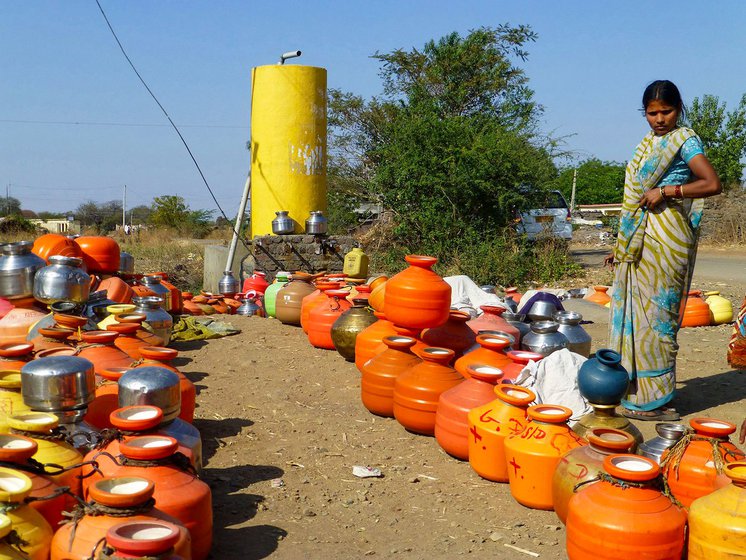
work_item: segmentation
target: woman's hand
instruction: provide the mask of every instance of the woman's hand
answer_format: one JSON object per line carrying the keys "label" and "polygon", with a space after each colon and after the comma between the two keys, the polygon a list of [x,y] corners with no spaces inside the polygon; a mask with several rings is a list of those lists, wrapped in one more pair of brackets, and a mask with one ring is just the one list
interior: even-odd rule
{"label": "woman's hand", "polygon": [[743,444],[746,442],[746,419],[745,419],[742,424],[740,429],[739,440],[740,443]]}
{"label": "woman's hand", "polygon": [[613,268],[614,264],[614,257],[613,252],[612,252],[604,258],[603,264],[606,266]]}
{"label": "woman's hand", "polygon": [[663,196],[659,188],[655,187],[648,190],[642,197],[639,202],[639,207],[650,210],[654,209],[657,206],[664,200]]}

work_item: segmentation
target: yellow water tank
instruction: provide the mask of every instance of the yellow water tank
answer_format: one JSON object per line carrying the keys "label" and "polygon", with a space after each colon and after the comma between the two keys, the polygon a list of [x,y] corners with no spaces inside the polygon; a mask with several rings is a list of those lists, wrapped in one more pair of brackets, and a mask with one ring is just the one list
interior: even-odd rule
{"label": "yellow water tank", "polygon": [[251,137],[251,236],[272,234],[272,222],[277,211],[286,210],[295,224],[295,233],[304,233],[305,221],[313,210],[327,211],[326,180],[327,142],[327,73],[325,68],[296,65],[268,65],[252,68]]}

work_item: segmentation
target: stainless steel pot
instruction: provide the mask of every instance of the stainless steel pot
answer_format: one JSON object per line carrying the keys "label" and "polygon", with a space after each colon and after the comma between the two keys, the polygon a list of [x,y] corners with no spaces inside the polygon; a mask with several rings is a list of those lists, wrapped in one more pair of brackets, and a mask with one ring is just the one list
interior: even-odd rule
{"label": "stainless steel pot", "polygon": [[118,382],[119,389],[118,400],[119,407],[139,405],[150,405],[159,407],[163,412],[163,423],[168,422],[177,418],[181,410],[181,402],[180,381],[177,374],[165,368],[154,366],[149,366],[129,370],[122,375]]}
{"label": "stainless steel pot", "polygon": [[310,216],[305,222],[305,229],[307,234],[320,235],[326,234],[328,229],[328,222],[322,211],[311,211]]}
{"label": "stainless steel pot", "polygon": [[557,310],[556,306],[551,302],[538,300],[534,302],[529,310],[528,309],[527,316],[533,321],[543,321],[552,320],[553,315]]}
{"label": "stainless steel pot", "polygon": [[568,348],[569,350],[585,357],[589,357],[591,348],[592,338],[583,328],[580,324],[582,318],[582,314],[572,311],[558,311],[554,314],[554,318],[559,324],[558,331],[566,336],[569,343]]}
{"label": "stainless steel pot", "polygon": [[532,331],[528,323],[525,323],[526,315],[512,312],[507,312],[507,311],[502,314],[502,318],[506,320],[510,325],[518,329],[520,334],[520,339],[517,344],[519,344],[525,335]]}
{"label": "stainless steel pot", "polygon": [[120,251],[120,258],[119,273],[126,274],[133,274],[135,269],[134,256],[124,251]]}
{"label": "stainless steel pot", "polygon": [[47,265],[44,260],[31,252],[34,243],[27,241],[3,244],[0,259],[0,296],[8,299],[29,297],[33,295],[34,278],[37,271]]}
{"label": "stainless steel pot", "polygon": [[136,305],[135,313],[143,313],[146,317],[143,325],[146,329],[160,337],[164,340],[164,345],[168,345],[170,341],[173,324],[173,320],[171,316],[162,306],[163,301],[161,297],[156,296],[132,297],[132,303]]}
{"label": "stainless steel pot", "polygon": [[226,270],[218,285],[218,289],[220,293],[226,296],[231,297],[237,293],[239,288],[239,284],[237,280],[233,275],[233,272],[230,270]]}
{"label": "stainless steel pot", "polygon": [[522,349],[538,353],[545,357],[560,349],[567,348],[569,344],[567,337],[558,331],[559,325],[556,321],[538,321],[531,324],[531,332],[524,336],[521,346]]}
{"label": "stainless steel pot", "polygon": [[272,232],[277,235],[293,234],[295,230],[295,225],[293,220],[288,215],[289,211],[275,211],[276,217],[272,222]]}
{"label": "stainless steel pot", "polygon": [[144,286],[161,298],[163,303],[162,305],[165,310],[169,312],[173,311],[173,305],[171,291],[161,283],[163,277],[156,275],[144,275],[141,281]]}
{"label": "stainless steel pot", "polygon": [[657,423],[655,427],[658,436],[641,444],[638,448],[637,453],[643,456],[654,460],[659,463],[663,453],[677,443],[684,435],[687,429],[685,425],[676,423]]}
{"label": "stainless steel pot", "polygon": [[47,412],[58,412],[79,410],[86,407],[95,397],[95,381],[94,366],[89,360],[75,356],[51,356],[33,360],[22,367],[21,372],[22,395],[25,404],[33,410]]}
{"label": "stainless steel pot", "polygon": [[35,274],[33,292],[34,298],[43,303],[49,304],[59,301],[71,301],[77,303],[86,303],[89,297],[91,278],[81,267],[83,261],[79,258],[56,255],[49,257],[49,265],[39,269]]}
{"label": "stainless steel pot", "polygon": [[255,302],[254,298],[245,296],[239,299],[243,303],[237,308],[235,313],[238,315],[247,316],[255,316],[253,315],[264,316],[261,314],[262,308]]}

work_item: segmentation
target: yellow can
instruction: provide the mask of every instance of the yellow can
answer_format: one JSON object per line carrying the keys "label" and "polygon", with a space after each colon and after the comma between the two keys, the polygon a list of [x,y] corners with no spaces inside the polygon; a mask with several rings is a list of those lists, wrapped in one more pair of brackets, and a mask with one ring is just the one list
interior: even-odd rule
{"label": "yellow can", "polygon": [[29,407],[25,405],[21,393],[21,376],[20,371],[10,370],[5,371],[0,371],[0,433],[7,433],[8,429],[7,417],[11,415],[30,411]]}
{"label": "yellow can", "polygon": [[[81,463],[84,456],[63,439],[43,439],[35,436],[48,436],[53,435],[53,430],[59,426],[59,419],[54,414],[39,412],[28,412],[28,413],[12,415],[7,418],[8,427],[20,434],[30,438],[37,442],[38,449],[32,458],[42,463],[53,463],[63,467],[67,467]],[[77,477],[82,471],[78,468],[50,477],[56,484],[63,486],[69,486],[73,493],[80,496],[81,486],[81,480]]]}
{"label": "yellow can", "polygon": [[725,466],[725,474],[731,479],[732,483],[710,494],[694,500],[690,508],[688,520],[689,524],[689,533],[688,556],[689,560],[727,560],[746,559],[746,499],[746,462],[733,462]]}
{"label": "yellow can", "polygon": [[32,480],[21,472],[7,468],[0,468],[0,506],[9,520],[11,527],[26,544],[22,547],[31,560],[45,560],[49,558],[50,548],[53,532],[49,524],[38,511],[25,504],[24,500],[29,496],[32,488]]}
{"label": "yellow can", "polygon": [[16,546],[10,544],[4,539],[10,534],[13,529],[10,519],[5,514],[0,514],[0,560],[25,560],[29,557],[24,553],[20,552]]}
{"label": "yellow can", "polygon": [[733,319],[733,308],[731,302],[727,299],[719,295],[719,291],[710,291],[712,292],[707,292],[703,295],[708,296],[705,300],[710,309],[712,324],[718,325],[721,324],[730,323]]}
{"label": "yellow can", "polygon": [[369,259],[367,255],[361,248],[356,247],[346,254],[344,258],[343,272],[350,278],[363,279],[367,278]]}

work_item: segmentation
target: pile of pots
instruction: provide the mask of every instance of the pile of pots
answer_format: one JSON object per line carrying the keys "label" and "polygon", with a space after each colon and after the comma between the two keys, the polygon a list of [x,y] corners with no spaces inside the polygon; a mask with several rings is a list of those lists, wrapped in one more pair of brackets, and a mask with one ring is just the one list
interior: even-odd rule
{"label": "pile of pots", "polygon": [[[736,426],[716,419],[692,419],[689,427],[679,424],[658,424],[658,436],[645,443],[638,429],[615,411],[628,388],[629,377],[617,352],[601,348],[580,367],[577,385],[594,410],[570,427],[571,409],[551,403],[535,404],[536,396],[530,389],[513,383],[525,366],[565,348],[588,358],[592,341],[582,327],[580,314],[562,310],[548,298],[540,297],[519,312],[496,306],[484,306],[478,319],[450,308],[450,287],[432,269],[436,258],[412,255],[406,258],[410,267],[390,279],[380,278],[363,286],[349,283],[342,274],[314,278],[303,274],[281,274],[276,282],[265,287],[264,310],[284,323],[302,328],[313,347],[336,350],[361,371],[361,403],[374,415],[393,418],[410,432],[432,437],[448,455],[468,463],[484,479],[508,484],[512,496],[525,507],[555,511],[567,528],[567,552],[570,559],[616,559],[629,543],[652,558],[680,558],[688,545],[689,558],[708,558],[725,543],[733,541],[728,553],[743,552],[732,537],[746,530],[738,500],[746,499],[746,457],[729,439]],[[517,302],[521,296],[513,289],[512,298]]]}
{"label": "pile of pots", "polygon": [[168,343],[173,322],[172,316],[181,313],[182,304],[181,291],[170,283],[166,274],[161,272],[145,275],[134,274],[134,260],[130,254],[121,251],[116,241],[104,235],[72,238],[47,233],[32,243],[27,241],[2,244],[0,250],[0,342],[22,342],[35,336],[34,325],[49,326],[53,320],[50,312],[69,314],[87,318],[85,329],[105,328],[119,314],[133,313],[145,315],[144,326]]}

